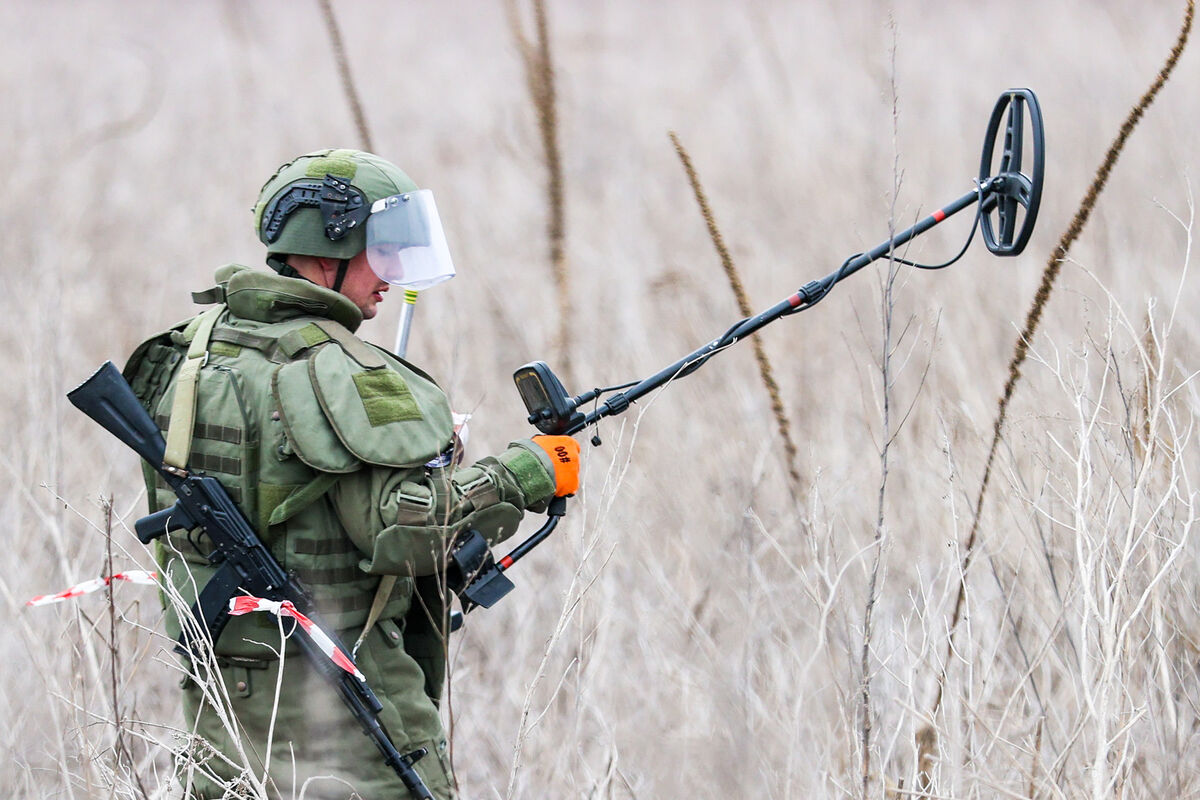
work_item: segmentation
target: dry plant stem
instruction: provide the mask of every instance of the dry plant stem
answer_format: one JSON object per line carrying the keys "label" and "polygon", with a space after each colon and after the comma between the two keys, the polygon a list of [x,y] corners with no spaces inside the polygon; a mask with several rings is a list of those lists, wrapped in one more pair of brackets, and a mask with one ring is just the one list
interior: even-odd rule
{"label": "dry plant stem", "polygon": [[1033,758],[1030,773],[1028,789],[1028,796],[1031,800],[1035,797],[1041,752],[1043,727],[1045,719],[1044,717],[1039,717],[1036,725],[1035,736],[1035,743],[1033,751]]}
{"label": "dry plant stem", "polygon": [[[1148,603],[1152,605],[1162,579],[1183,549],[1195,519],[1194,505],[1189,498],[1187,519],[1180,525],[1177,518],[1171,527],[1178,540],[1172,545],[1165,561],[1158,561],[1156,548],[1145,540],[1170,499],[1153,500],[1146,496],[1154,465],[1160,425],[1171,423],[1163,407],[1160,380],[1155,382],[1151,412],[1151,448],[1136,469],[1129,496],[1129,515],[1122,534],[1108,525],[1095,525],[1085,513],[1099,491],[1096,458],[1087,443],[1098,438],[1091,434],[1100,425],[1101,406],[1079,393],[1075,410],[1081,443],[1076,460],[1074,519],[1076,557],[1079,563],[1102,566],[1081,571],[1081,595],[1086,605],[1084,638],[1096,645],[1083,651],[1079,671],[1084,676],[1083,695],[1087,717],[1096,725],[1088,771],[1091,780],[1093,797],[1120,795],[1128,773],[1128,731],[1146,711],[1120,708],[1125,691],[1122,655],[1137,647],[1130,639],[1131,629]],[[1144,564],[1150,566],[1144,590],[1126,591]],[[1168,491],[1179,496],[1178,477],[1172,474]],[[1103,381],[1117,374],[1106,364]],[[1144,521],[1139,517],[1143,505],[1151,516]],[[1169,338],[1170,325],[1164,329],[1163,342]]]}
{"label": "dry plant stem", "polygon": [[[421,608],[432,628],[444,632],[441,641],[441,649],[445,667],[445,679],[443,683],[443,697],[448,745],[447,757],[450,764],[450,778],[455,792],[459,792],[460,788],[455,763],[455,728],[456,720],[452,677],[455,665],[450,649],[450,634],[448,622],[453,598],[453,594],[448,584],[448,572],[445,566],[439,572],[436,586],[439,604],[439,613],[436,619],[422,592],[414,591],[412,602],[420,603]],[[455,540],[448,540],[443,544],[441,563],[448,566]],[[455,436],[453,462],[458,463],[463,451],[463,443]],[[448,507],[442,521],[443,525],[448,526],[453,509]],[[450,477],[447,471],[445,478],[446,490],[449,490]]]}
{"label": "dry plant stem", "polygon": [[365,150],[375,152],[358,91],[350,70],[348,59],[341,33],[332,9],[331,0],[319,0],[324,20],[329,36],[344,92],[350,104],[359,138]]}
{"label": "dry plant stem", "polygon": [[[704,220],[739,308],[739,313],[744,317],[751,317],[754,312],[737,269],[720,232],[691,159],[676,133],[671,131],[669,136],[684,168]],[[753,343],[756,360],[764,387],[767,391],[783,447],[793,500],[800,497],[802,481],[796,466],[798,454],[791,433],[791,424],[784,407],[780,390],[773,374],[773,370],[760,337],[753,337]]]}
{"label": "dry plant stem", "polygon": [[[250,785],[242,787],[247,791],[253,791],[252,797],[263,798],[267,797],[266,778],[260,783],[253,775],[252,762],[262,763],[262,754],[245,738],[234,714],[229,690],[221,676],[210,632],[205,625],[200,624],[191,613],[191,603],[184,598],[169,575],[165,575],[160,587],[166,593],[167,601],[174,610],[189,641],[196,647],[189,658],[185,673],[202,693],[203,701],[218,718],[235,751],[231,754],[209,749],[213,758],[217,758],[227,766],[236,768]],[[220,784],[221,779],[194,758],[188,757],[184,759],[188,785],[198,773]],[[204,708],[198,707],[194,718],[186,722],[193,747],[204,740],[194,735]],[[190,592],[193,596],[200,590],[189,570],[187,574]],[[182,552],[172,548],[176,563],[182,563]]]}
{"label": "dry plant stem", "polygon": [[[111,581],[106,589],[107,609],[109,622],[110,674],[110,687],[115,735],[114,749],[118,770],[123,766],[133,778],[141,797],[145,799],[149,797],[132,754],[129,749],[124,737],[124,727],[119,702],[120,659],[117,638],[117,614],[114,595],[114,585]],[[106,550],[105,575],[114,575],[112,553],[113,498],[110,496],[102,501]]]}
{"label": "dry plant stem", "polygon": [[277,628],[280,638],[280,643],[278,653],[279,666],[277,671],[274,697],[270,714],[267,739],[264,749],[263,774],[261,782],[264,786],[270,778],[270,771],[273,742],[276,730],[276,722],[286,664],[286,657],[287,635],[284,628],[284,617],[280,615],[276,617]]}
{"label": "dry plant stem", "polygon": [[[545,679],[553,651],[563,637],[572,618],[616,550],[615,544],[602,556],[595,556],[600,563],[592,575],[586,575],[585,571],[595,552],[600,546],[599,533],[604,529],[604,521],[610,514],[618,493],[632,462],[633,447],[638,435],[642,419],[659,395],[655,394],[644,405],[633,423],[628,448],[623,450],[625,423],[620,426],[616,441],[612,443],[616,451],[625,453],[624,460],[619,464],[615,462],[606,475],[600,493],[601,501],[595,524],[589,527],[597,533],[591,538],[587,538],[588,522],[584,524],[585,533],[584,548],[563,598],[559,617],[543,648],[535,675],[530,682],[525,694],[509,772],[509,779],[504,798],[508,800],[515,796],[518,774],[522,766],[525,744],[530,734],[550,709],[549,702],[537,716],[533,715],[534,692]],[[578,657],[571,660],[551,695],[551,701],[559,692],[570,670],[578,667]]]}
{"label": "dry plant stem", "polygon": [[1158,357],[1158,348],[1149,311],[1146,316],[1143,340],[1143,349],[1145,353],[1145,366],[1142,377],[1140,414],[1141,418],[1141,427],[1131,424],[1130,428],[1134,434],[1134,444],[1139,457],[1145,455],[1150,446],[1151,402],[1152,389],[1158,377],[1156,365]]}
{"label": "dry plant stem", "polygon": [[931,717],[937,717],[943,698],[946,669],[952,656],[954,641],[966,593],[966,575],[973,559],[984,503],[1010,400],[1021,377],[1021,368],[1028,355],[1028,348],[1039,326],[1042,314],[1060,270],[1071,246],[1081,233],[1130,135],[1173,71],[1188,41],[1194,17],[1194,0],[1188,0],[1184,18],[1178,37],[1164,65],[1147,91],[1130,111],[1100,165],[1075,216],[1055,247],[1044,269],[1042,280],[1027,315],[1024,326],[1017,340],[993,426],[993,434],[975,507],[970,530],[965,544],[959,572],[960,582],[950,623],[947,653],[938,682]]}
{"label": "dry plant stem", "polygon": [[535,109],[547,173],[546,188],[549,214],[547,222],[549,253],[559,312],[559,325],[556,348],[563,373],[570,377],[570,336],[572,317],[565,249],[565,202],[557,119],[555,74],[550,49],[550,40],[544,0],[532,0],[536,43],[531,42],[523,31],[515,0],[510,0],[506,5],[511,29],[522,58],[531,99]]}
{"label": "dry plant stem", "polygon": [[[863,800],[869,796],[870,780],[870,743],[872,723],[870,665],[872,619],[881,564],[884,534],[886,493],[889,470],[889,453],[893,436],[890,416],[892,372],[891,358],[894,311],[894,288],[898,270],[893,244],[888,253],[888,271],[881,297],[882,311],[882,348],[880,364],[881,379],[883,436],[880,451],[880,479],[873,547],[874,552],[863,616],[863,636],[860,665],[861,676],[860,705],[861,787]],[[896,229],[896,205],[901,183],[898,144],[898,99],[896,77],[896,41],[897,29],[894,17],[889,14],[889,26],[892,38],[889,67],[894,160],[893,165],[893,182],[889,213],[889,240],[894,241]]]}

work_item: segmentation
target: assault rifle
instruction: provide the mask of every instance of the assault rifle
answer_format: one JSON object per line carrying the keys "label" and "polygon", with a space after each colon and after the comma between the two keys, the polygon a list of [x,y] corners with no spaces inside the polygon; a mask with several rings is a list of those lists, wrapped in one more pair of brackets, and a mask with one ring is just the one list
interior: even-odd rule
{"label": "assault rifle", "polygon": [[[311,599],[301,586],[283,570],[217,479],[164,468],[165,442],[156,425],[113,363],[107,361],[93,376],[67,395],[70,402],[132,449],[156,470],[178,497],[176,504],[138,520],[134,528],[139,539],[146,544],[168,532],[201,528],[216,547],[207,558],[220,568],[202,590],[191,610],[196,625],[184,625],[178,649],[187,656],[203,657],[203,636],[214,643],[230,618],[230,600],[245,593],[273,601],[289,601],[302,613],[314,621],[349,659],[350,651],[314,616]],[[416,800],[432,800],[433,796],[412,765],[428,753],[424,747],[401,755],[378,718],[383,706],[368,685],[332,662],[306,633],[295,638],[314,669],[333,684],[344,703]]]}

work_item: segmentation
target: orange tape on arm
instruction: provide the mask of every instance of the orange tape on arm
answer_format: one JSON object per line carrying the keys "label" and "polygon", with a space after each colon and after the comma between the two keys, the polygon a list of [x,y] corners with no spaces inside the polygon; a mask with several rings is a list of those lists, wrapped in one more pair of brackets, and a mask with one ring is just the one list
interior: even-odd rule
{"label": "orange tape on arm", "polygon": [[580,457],[580,444],[569,436],[537,435],[531,440],[547,453],[554,467],[556,487],[555,496],[561,497],[571,495],[578,491],[579,485]]}

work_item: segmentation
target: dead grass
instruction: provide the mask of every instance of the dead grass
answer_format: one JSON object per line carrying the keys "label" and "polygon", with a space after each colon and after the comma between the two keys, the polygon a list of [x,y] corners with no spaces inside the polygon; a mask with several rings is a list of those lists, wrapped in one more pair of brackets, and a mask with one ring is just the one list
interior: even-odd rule
{"label": "dead grass", "polygon": [[[1043,264],[1121,119],[1175,32],[1179,12],[1131,2],[929,6],[897,3],[900,132],[892,143],[885,5],[611,3],[553,7],[555,76],[571,249],[575,391],[648,373],[724,331],[729,301],[664,132],[676,129],[698,164],[750,297],[780,298],[886,236],[896,151],[904,178],[894,214],[901,224],[968,190],[990,106],[1005,87],[1032,86],[1046,111],[1050,166],[1039,231],[1023,258],[998,262],[979,248],[943,274],[898,273],[895,318],[914,321],[894,397],[916,400],[888,455],[886,566],[871,619],[871,784],[875,796],[909,796],[922,770],[937,797],[1197,796],[1200,631],[1195,530],[1198,322],[1190,253],[1189,169],[1200,146],[1200,70],[1192,50],[1140,126],[1063,272],[1009,412],[982,524],[995,533],[977,559],[939,715],[927,718],[943,663],[961,553],[1013,337]],[[587,451],[584,494],[553,541],[513,572],[519,592],[471,620],[455,644],[455,758],[466,797],[858,796],[861,628],[874,550],[879,482],[878,282],[852,279],[818,309],[763,331],[808,480],[801,514],[771,453],[776,427],[748,348],[721,359],[600,430],[606,447]],[[187,298],[224,261],[262,262],[248,212],[264,175],[297,152],[357,141],[318,9],[275,3],[82,5],[24,0],[2,6],[5,112],[0,134],[10,165],[0,252],[5,429],[0,517],[10,534],[0,584],[9,611],[0,624],[14,650],[0,684],[2,783],[13,797],[137,797],[136,785],[114,767],[134,764],[150,797],[172,797],[174,730],[184,728],[153,591],[117,587],[120,678],[115,689],[130,758],[116,759],[104,600],[25,612],[24,599],[100,573],[105,562],[102,497],[114,496],[115,564],[147,563],[127,526],[143,507],[133,458],[65,403],[63,394],[97,365],[192,311]],[[367,3],[341,6],[338,20],[380,151],[437,193],[460,278],[423,296],[412,358],[440,378],[459,408],[474,408],[472,454],[482,455],[527,432],[510,371],[551,351],[559,334],[555,287],[543,274],[545,207],[540,136],[501,6]],[[956,247],[967,223],[919,240],[910,256],[932,259]],[[389,343],[398,309],[387,304],[365,335]],[[936,751],[917,743],[925,725],[937,732]]]}

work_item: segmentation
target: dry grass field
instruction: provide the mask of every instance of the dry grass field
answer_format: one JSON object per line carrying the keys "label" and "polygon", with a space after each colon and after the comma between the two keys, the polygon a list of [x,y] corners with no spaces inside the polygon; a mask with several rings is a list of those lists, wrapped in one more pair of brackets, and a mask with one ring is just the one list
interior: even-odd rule
{"label": "dry grass field", "polygon": [[[940,273],[869,267],[816,308],[761,333],[799,444],[795,492],[748,342],[600,428],[603,448],[585,448],[585,485],[558,534],[511,573],[519,589],[494,609],[473,613],[453,644],[450,728],[464,798],[908,797],[1200,797],[1200,452],[1194,430],[1200,410],[1200,289],[1191,252],[1200,133],[1200,54],[1195,43],[1135,133],[1063,270],[1014,398],[984,509],[959,632],[947,650],[963,554],[1008,361],[1048,254],[1072,216],[1119,124],[1160,68],[1181,24],[1184,2],[1059,0],[992,3],[578,2],[549,4],[565,188],[574,392],[647,375],[724,331],[738,311],[667,131],[687,146],[755,308],[764,308],[971,188],[988,113],[1002,89],[1028,85],[1039,94],[1047,125],[1047,178],[1038,230],[1022,257],[998,260],[977,240],[963,261]],[[312,149],[359,144],[317,3],[14,0],[0,5],[0,142],[8,164],[0,208],[0,406],[3,410],[0,579],[6,656],[0,678],[0,786],[6,796],[36,798],[176,797],[177,679],[152,588],[118,585],[112,613],[102,592],[70,604],[26,610],[24,600],[105,572],[104,498],[112,497],[114,570],[151,561],[129,530],[145,505],[134,457],[67,404],[64,395],[105,359],[122,360],[141,339],[192,313],[189,297],[223,263],[263,264],[248,213],[260,184],[282,160]],[[547,250],[545,172],[535,116],[503,3],[340,2],[336,8],[377,150],[436,192],[460,277],[421,297],[409,352],[473,418],[470,452],[480,457],[529,432],[510,372],[535,357],[555,361],[559,317]],[[937,262],[957,252],[971,223],[965,214],[913,244],[907,257]],[[391,344],[399,299],[394,292],[364,335]],[[864,617],[871,607],[864,702]]]}

